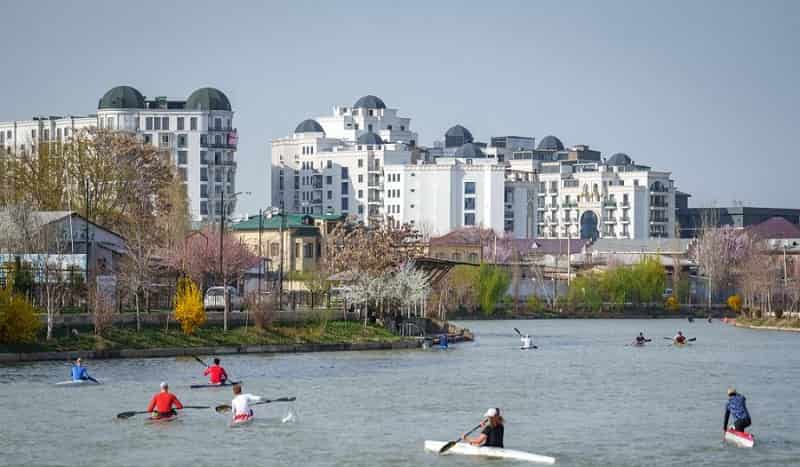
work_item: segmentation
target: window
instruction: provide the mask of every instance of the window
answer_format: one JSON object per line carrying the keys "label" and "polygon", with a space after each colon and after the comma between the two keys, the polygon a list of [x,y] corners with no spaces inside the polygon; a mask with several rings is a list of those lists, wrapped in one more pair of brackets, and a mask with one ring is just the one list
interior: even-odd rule
{"label": "window", "polygon": [[178,164],[183,165],[184,165],[188,163],[188,152],[186,151],[179,151],[177,152],[178,160]]}
{"label": "window", "polygon": [[467,226],[474,226],[475,224],[475,214],[473,213],[465,213],[464,216],[464,225]]}
{"label": "window", "polygon": [[332,184],[332,176],[326,176],[326,181],[325,183],[329,185]]}
{"label": "window", "polygon": [[387,130],[391,131],[392,129],[392,125],[387,125]]}
{"label": "window", "polygon": [[31,136],[34,140],[36,137],[36,130],[34,129],[32,130],[31,131]]}
{"label": "window", "polygon": [[349,187],[347,182],[342,182],[341,185],[341,194],[343,195],[347,195],[349,191]]}
{"label": "window", "polygon": [[364,163],[363,159],[358,159],[357,163],[359,168],[362,168],[363,166],[363,161]]}
{"label": "window", "polygon": [[[62,129],[60,128],[58,128],[56,132],[57,134],[57,139],[60,140],[61,140],[62,136]],[[3,136],[1,132],[0,134],[0,142],[2,142],[3,138]]]}
{"label": "window", "polygon": [[162,117],[162,129],[165,130],[169,130],[169,117]]}
{"label": "window", "polygon": [[[368,131],[372,132],[373,128],[373,125],[372,124],[368,124]],[[370,110],[370,114],[371,116],[371,112]]]}
{"label": "window", "polygon": [[342,179],[346,179],[349,178],[349,171],[348,167],[341,167],[341,177]]}
{"label": "window", "polygon": [[156,130],[160,130],[161,128],[161,119],[158,117],[154,117],[153,122],[154,124],[153,129]]}
{"label": "window", "polygon": [[214,144],[220,146],[218,145],[222,145],[222,136],[218,134],[214,136]]}
{"label": "window", "polygon": [[279,243],[275,242],[276,243],[270,243],[269,248],[270,246],[270,256],[274,257],[279,256]]}
{"label": "window", "polygon": [[304,258],[313,258],[314,248],[314,244],[312,243],[304,243],[303,246],[303,250]]}
{"label": "window", "polygon": [[197,117],[191,117],[190,120],[190,130],[197,130]]}
{"label": "window", "polygon": [[400,131],[405,131],[405,126],[401,125],[400,129],[402,130]]}
{"label": "window", "polygon": [[331,169],[332,167],[332,162],[331,160],[327,160],[326,163],[326,167],[327,169]]}
{"label": "window", "polygon": [[363,199],[363,190],[358,190],[358,195],[356,196],[360,199]]}
{"label": "window", "polygon": [[163,147],[168,147],[170,143],[170,135],[168,134],[161,134],[160,137],[160,146]]}
{"label": "window", "polygon": [[200,187],[201,198],[207,198],[208,196],[208,185],[206,184],[201,184]]}
{"label": "window", "polygon": [[469,197],[464,199],[464,209],[467,210],[475,210],[475,198],[473,197]]}
{"label": "window", "polygon": [[201,201],[200,206],[201,215],[208,215],[208,202],[206,201]]}
{"label": "window", "polygon": [[187,169],[184,167],[182,167],[178,169],[179,174],[182,181],[187,181]]}
{"label": "window", "polygon": [[201,151],[200,154],[200,160],[201,164],[208,164],[208,155],[207,151]]}
{"label": "window", "polygon": [[206,167],[201,167],[200,176],[200,180],[203,181],[208,181],[208,168]]}
{"label": "window", "polygon": [[209,136],[205,134],[201,134],[200,139],[200,143],[202,147],[206,147],[208,145],[208,141],[207,136]]}
{"label": "window", "polygon": [[148,130],[153,130],[153,118],[151,117],[146,117],[145,120],[145,129]]}
{"label": "window", "polygon": [[178,136],[177,134],[177,146],[180,147],[187,147],[187,135],[183,134],[179,134]]}
{"label": "window", "polygon": [[327,199],[330,200],[332,199],[332,190],[328,190],[327,193]]}
{"label": "window", "polygon": [[223,129],[222,128],[222,119],[220,118],[215,118],[214,123],[214,129],[219,130]]}
{"label": "window", "polygon": [[231,128],[232,130],[232,123],[230,118],[226,119],[226,129],[230,130]]}
{"label": "window", "polygon": [[467,194],[475,194],[476,190],[476,186],[475,182],[465,182],[464,185],[464,193]]}
{"label": "window", "polygon": [[[114,125],[114,121],[113,117],[107,117],[106,122],[106,127],[109,129],[113,129]],[[47,130],[44,131],[47,132]]]}
{"label": "window", "polygon": [[222,156],[221,152],[218,151],[214,153],[214,158],[215,164],[221,164],[222,162]]}
{"label": "window", "polygon": [[359,174],[357,177],[357,181],[360,183],[363,183],[363,174]]}
{"label": "window", "polygon": [[184,129],[184,117],[177,117],[177,123],[176,121],[178,131],[183,131]]}
{"label": "window", "polygon": [[152,144],[152,135],[148,134],[145,134],[143,138],[145,144]]}
{"label": "window", "polygon": [[300,258],[300,247],[301,243],[300,242],[296,242],[298,243],[295,243],[294,254],[295,258]]}
{"label": "window", "polygon": [[363,205],[360,205],[359,203],[358,207],[357,212],[358,210],[358,214],[363,214]]}
{"label": "window", "polygon": [[348,211],[349,209],[349,198],[345,197],[344,197],[342,198],[341,199],[341,211]]}

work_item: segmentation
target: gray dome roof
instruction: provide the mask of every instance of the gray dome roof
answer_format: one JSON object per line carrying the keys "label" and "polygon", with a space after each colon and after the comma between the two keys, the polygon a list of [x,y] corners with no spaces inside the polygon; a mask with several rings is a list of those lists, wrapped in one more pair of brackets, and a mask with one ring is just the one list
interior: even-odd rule
{"label": "gray dome roof", "polygon": [[383,109],[387,108],[385,104],[379,97],[372,95],[366,95],[357,100],[353,106],[353,108]]}
{"label": "gray dome roof", "polygon": [[605,161],[607,165],[618,166],[632,165],[632,160],[627,154],[623,153],[615,153]]}
{"label": "gray dome roof", "polygon": [[556,136],[548,135],[541,140],[537,147],[537,150],[550,151],[559,151],[564,150],[564,145]]}
{"label": "gray dome roof", "polygon": [[132,87],[128,86],[118,86],[111,89],[99,100],[98,109],[116,109],[141,108],[145,108],[145,98],[139,91]]}
{"label": "gray dome roof", "polygon": [[294,133],[308,133],[319,132],[324,133],[324,130],[320,124],[316,121],[312,119],[307,119],[296,126]]}
{"label": "gray dome roof", "polygon": [[462,138],[464,144],[466,143],[473,142],[473,136],[469,130],[458,123],[457,125],[453,126],[446,131],[445,137],[457,137]]}
{"label": "gray dome roof", "polygon": [[369,145],[380,145],[384,144],[382,138],[378,135],[372,132],[366,132],[359,136],[357,139],[358,144]]}
{"label": "gray dome roof", "polygon": [[471,142],[465,144],[458,148],[455,152],[455,157],[476,158],[486,157],[481,148]]}
{"label": "gray dome roof", "polygon": [[205,111],[212,110],[218,110],[231,111],[231,105],[226,95],[222,92],[214,88],[207,87],[198,89],[190,95],[185,104],[185,109],[190,110],[201,110]]}

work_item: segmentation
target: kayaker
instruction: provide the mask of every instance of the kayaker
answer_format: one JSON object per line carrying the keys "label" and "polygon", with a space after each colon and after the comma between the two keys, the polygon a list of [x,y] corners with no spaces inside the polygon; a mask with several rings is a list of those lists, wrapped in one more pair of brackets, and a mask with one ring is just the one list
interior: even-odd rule
{"label": "kayaker", "polygon": [[643,334],[643,332],[640,332],[638,336],[636,336],[634,344],[639,345],[643,345],[651,339],[647,339]]}
{"label": "kayaker", "polygon": [[530,338],[529,334],[524,334],[526,335],[521,338],[521,347],[524,348],[530,348],[533,346],[531,336]]}
{"label": "kayaker", "polygon": [[249,404],[259,402],[263,399],[259,396],[255,396],[251,394],[242,394],[242,389],[241,384],[233,384],[233,391],[234,397],[232,400],[231,405],[234,422],[239,421],[244,421],[255,415]]}
{"label": "kayaker", "polygon": [[73,381],[90,380],[94,379],[88,374],[88,370],[82,366],[82,359],[77,357],[71,369],[72,379]]}
{"label": "kayaker", "polygon": [[470,438],[462,434],[462,439],[472,445],[477,446],[492,447],[503,448],[504,428],[503,419],[498,408],[490,408],[483,416],[487,419],[480,424],[483,428],[480,435],[474,438]]}
{"label": "kayaker", "polygon": [[678,331],[677,335],[673,338],[674,343],[681,344],[687,343],[686,342],[686,338],[682,333],[682,331]]}
{"label": "kayaker", "polygon": [[176,409],[182,409],[183,406],[176,396],[169,391],[168,382],[160,382],[160,392],[153,396],[148,406],[147,411],[152,413],[152,418],[163,418],[173,416],[177,414]]}
{"label": "kayaker", "polygon": [[220,366],[220,358],[214,358],[213,365],[209,366],[205,371],[203,376],[209,376],[210,384],[225,384],[228,378],[228,376],[224,368]]}
{"label": "kayaker", "polygon": [[736,389],[732,387],[727,389],[728,399],[724,418],[723,431],[727,430],[728,426],[729,416],[733,415],[733,426],[736,431],[744,432],[746,428],[751,425],[751,418],[746,406],[746,398],[742,395],[737,393]]}

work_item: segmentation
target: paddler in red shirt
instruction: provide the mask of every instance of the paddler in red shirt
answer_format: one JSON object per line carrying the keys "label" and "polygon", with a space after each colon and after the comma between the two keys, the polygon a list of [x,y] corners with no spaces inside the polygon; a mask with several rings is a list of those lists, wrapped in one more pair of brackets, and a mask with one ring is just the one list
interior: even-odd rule
{"label": "paddler in red shirt", "polygon": [[220,366],[220,358],[214,358],[213,365],[209,366],[204,372],[204,376],[210,376],[210,384],[225,384],[228,378],[228,376],[224,368]]}
{"label": "paddler in red shirt", "polygon": [[147,410],[148,412],[152,412],[152,418],[165,418],[177,415],[176,409],[182,409],[183,405],[174,394],[170,393],[168,385],[166,382],[161,382],[160,387],[160,392],[154,395],[149,404]]}

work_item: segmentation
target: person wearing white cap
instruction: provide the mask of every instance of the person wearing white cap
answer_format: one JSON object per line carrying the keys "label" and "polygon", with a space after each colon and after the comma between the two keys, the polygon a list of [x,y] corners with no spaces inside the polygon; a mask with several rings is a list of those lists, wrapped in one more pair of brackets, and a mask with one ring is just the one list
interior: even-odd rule
{"label": "person wearing white cap", "polygon": [[461,435],[463,440],[475,446],[494,447],[503,448],[504,428],[504,421],[499,408],[489,408],[483,416],[487,419],[480,425],[484,428],[476,438],[469,438],[465,435]]}
{"label": "person wearing white cap", "polygon": [[152,412],[152,418],[158,419],[171,417],[177,414],[176,409],[182,409],[183,405],[174,394],[170,393],[167,382],[161,382],[160,387],[160,392],[154,395],[149,404],[147,410],[148,412]]}

